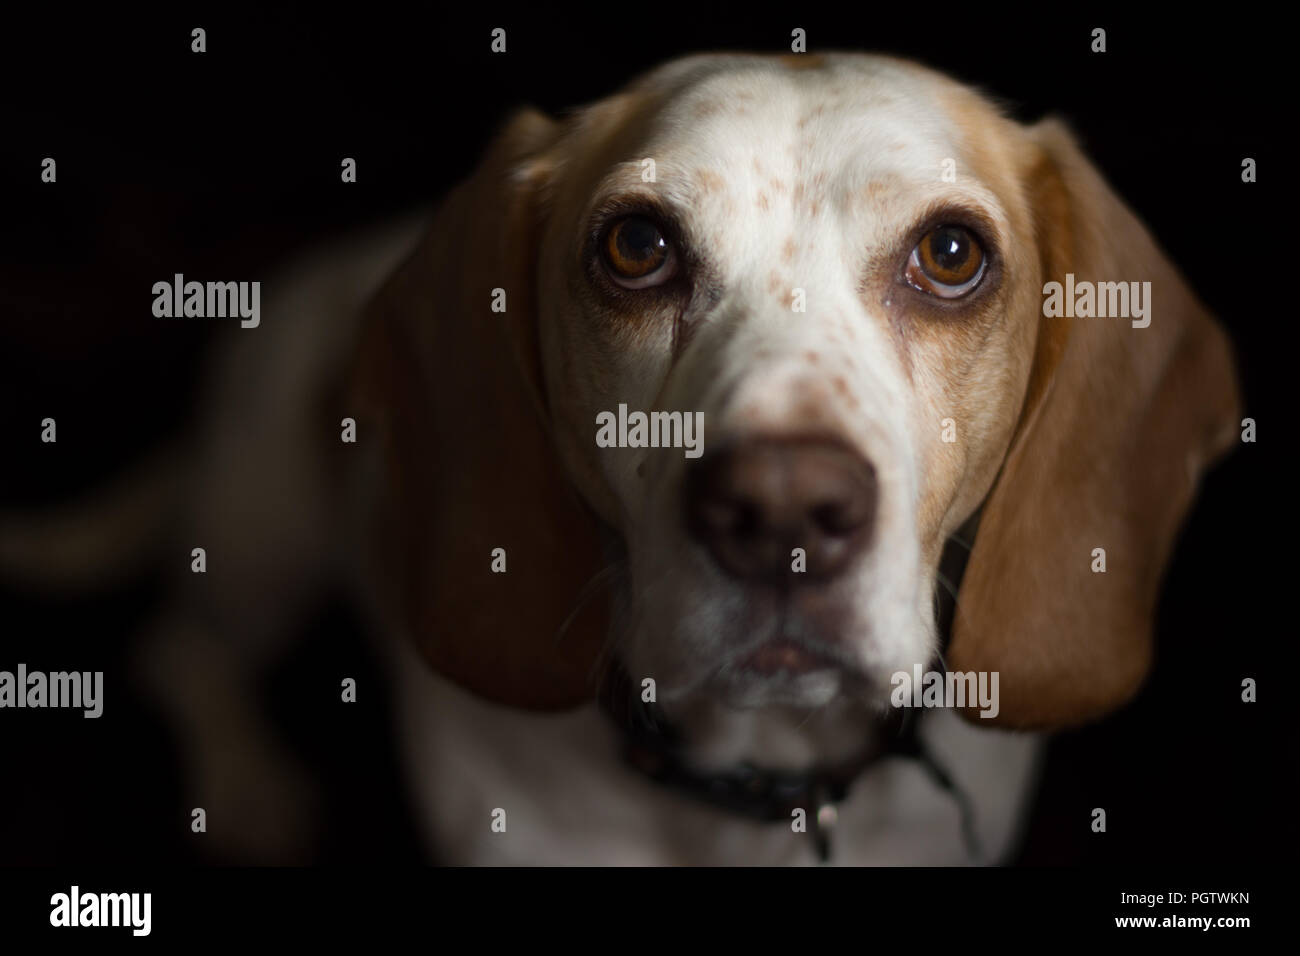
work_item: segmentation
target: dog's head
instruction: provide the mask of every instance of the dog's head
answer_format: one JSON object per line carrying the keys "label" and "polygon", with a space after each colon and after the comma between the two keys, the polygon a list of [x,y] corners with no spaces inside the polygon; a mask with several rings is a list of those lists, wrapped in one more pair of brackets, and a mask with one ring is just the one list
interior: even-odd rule
{"label": "dog's head", "polygon": [[[1098,176],[1057,121],[1021,127],[970,88],[891,57],[840,55],[820,57],[698,56],[666,65],[623,92],[558,122],[528,110],[510,122],[473,178],[449,198],[426,240],[377,300],[366,326],[362,382],[385,424],[391,480],[389,534],[409,625],[434,666],[481,693],[530,706],[559,706],[590,694],[603,646],[637,683],[651,677],[665,706],[703,696],[738,707],[888,704],[892,674],[936,661],[935,596],[944,544],[978,511],[980,522],[958,598],[948,668],[1000,673],[999,721],[1022,726],[1064,725],[1101,714],[1133,694],[1149,666],[1152,618],[1161,570],[1202,468],[1231,438],[1238,398],[1226,340],[1139,223]],[[1043,292],[1059,282],[1058,309]],[[1091,315],[1079,298],[1093,284]]]}

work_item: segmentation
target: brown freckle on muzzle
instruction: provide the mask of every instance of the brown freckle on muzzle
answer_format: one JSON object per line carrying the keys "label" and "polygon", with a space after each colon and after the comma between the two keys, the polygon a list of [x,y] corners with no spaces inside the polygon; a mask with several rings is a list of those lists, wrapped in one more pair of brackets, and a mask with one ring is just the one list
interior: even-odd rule
{"label": "brown freckle on muzzle", "polygon": [[702,192],[707,193],[723,190],[725,183],[719,175],[711,170],[703,169],[697,172],[695,177]]}
{"label": "brown freckle on muzzle", "polygon": [[860,407],[860,403],[857,397],[851,390],[846,380],[841,376],[836,376],[831,383],[835,391],[843,400],[846,407],[856,409]]}

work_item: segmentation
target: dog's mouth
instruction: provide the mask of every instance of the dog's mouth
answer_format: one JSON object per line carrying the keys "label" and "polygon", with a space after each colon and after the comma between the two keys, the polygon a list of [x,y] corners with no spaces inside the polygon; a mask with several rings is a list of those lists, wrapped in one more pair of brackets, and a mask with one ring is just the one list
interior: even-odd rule
{"label": "dog's mouth", "polygon": [[743,709],[771,705],[820,706],[837,697],[869,696],[876,685],[855,660],[849,647],[782,630],[739,653],[716,666],[702,688],[707,687],[721,700]]}
{"label": "dog's mouth", "polygon": [[[707,694],[747,709],[767,703],[819,705],[836,696],[860,693],[873,696],[880,682],[865,672],[857,650],[863,626],[843,598],[826,590],[791,593],[775,589],[747,590],[741,600],[724,594],[716,603],[729,603],[728,613],[693,614],[676,606],[658,619],[642,610],[614,625],[615,634],[635,634],[633,654],[615,653],[637,678],[655,677],[661,701],[676,702]],[[628,578],[621,581],[629,604],[636,589]]]}
{"label": "dog's mouth", "polygon": [[741,659],[737,666],[738,671],[764,676],[801,675],[820,670],[841,669],[842,663],[830,655],[784,638],[778,638],[762,645]]}

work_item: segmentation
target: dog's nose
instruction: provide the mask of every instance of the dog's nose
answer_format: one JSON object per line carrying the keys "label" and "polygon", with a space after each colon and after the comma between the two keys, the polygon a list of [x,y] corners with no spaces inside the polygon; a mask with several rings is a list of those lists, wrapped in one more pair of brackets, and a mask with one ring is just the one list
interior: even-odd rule
{"label": "dog's nose", "polygon": [[691,465],[685,485],[686,521],[691,534],[708,548],[719,566],[738,578],[796,585],[807,580],[824,580],[840,573],[867,544],[875,517],[878,494],[874,468],[866,460],[842,444],[825,439],[763,438],[728,446],[719,445]]}

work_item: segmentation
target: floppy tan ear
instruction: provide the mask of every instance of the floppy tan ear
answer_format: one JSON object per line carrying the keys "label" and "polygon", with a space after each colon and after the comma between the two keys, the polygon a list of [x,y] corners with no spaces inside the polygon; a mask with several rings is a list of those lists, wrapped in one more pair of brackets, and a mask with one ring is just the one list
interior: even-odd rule
{"label": "floppy tan ear", "polygon": [[[1136,692],[1150,667],[1153,647],[1153,618],[1164,567],[1202,470],[1236,438],[1239,399],[1229,342],[1145,229],[1091,166],[1062,124],[1050,119],[1027,131],[1035,144],[1027,185],[1035,209],[1044,283],[1053,281],[1150,282],[1150,325],[1136,329],[1128,318],[1040,317],[1034,366],[1016,435],[985,507],[962,585],[947,663],[952,671],[999,671],[1000,713],[996,722],[1025,728],[1079,724],[1116,708]],[[1105,550],[1105,573],[1094,573],[1093,550]]]}
{"label": "floppy tan ear", "polygon": [[[433,668],[482,696],[521,707],[558,709],[591,697],[593,664],[605,635],[603,603],[596,598],[559,634],[602,562],[597,525],[568,485],[550,439],[537,342],[534,265],[552,163],[545,153],[559,137],[559,125],[535,111],[523,111],[508,122],[471,178],[451,193],[413,254],[381,289],[366,314],[352,392],[362,409],[359,433],[376,435],[384,448],[383,480],[379,498],[380,551],[388,603],[400,607],[400,620]],[[493,572],[494,549],[504,549],[505,572]],[[496,289],[504,290],[506,311],[492,311]]]}

